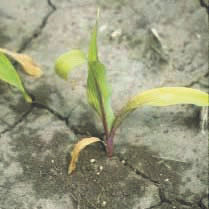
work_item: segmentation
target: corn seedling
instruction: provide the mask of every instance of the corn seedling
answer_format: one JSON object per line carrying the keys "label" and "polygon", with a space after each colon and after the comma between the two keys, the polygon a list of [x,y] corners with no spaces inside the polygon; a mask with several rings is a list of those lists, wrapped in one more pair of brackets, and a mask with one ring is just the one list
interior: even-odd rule
{"label": "corn seedling", "polygon": [[[209,106],[209,100],[208,102],[209,95],[199,90],[183,87],[165,87],[152,89],[138,94],[128,101],[121,109],[117,115],[114,114],[111,105],[111,89],[106,76],[106,69],[99,59],[98,54],[97,41],[98,19],[98,14],[96,23],[92,31],[89,46],[88,56],[82,51],[77,49],[63,54],[56,60],[55,67],[56,73],[62,78],[67,80],[68,74],[70,72],[76,67],[80,66],[86,62],[88,65],[87,94],[88,102],[93,108],[101,120],[103,125],[105,135],[104,142],[107,154],[110,158],[113,154],[113,142],[116,130],[127,116],[137,108],[145,105],[162,107],[165,106],[180,104],[193,104],[199,106]],[[69,174],[75,169],[76,162],[80,151],[88,145],[100,141],[98,138],[90,137],[92,138],[86,138],[81,140],[76,144],[72,153],[72,159],[69,168]]]}

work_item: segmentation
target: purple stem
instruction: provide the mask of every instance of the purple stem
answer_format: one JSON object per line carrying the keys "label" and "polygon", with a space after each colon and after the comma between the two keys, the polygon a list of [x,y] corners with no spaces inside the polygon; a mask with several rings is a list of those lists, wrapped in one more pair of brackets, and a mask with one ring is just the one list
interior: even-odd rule
{"label": "purple stem", "polygon": [[109,137],[107,141],[106,149],[108,157],[111,158],[113,154],[113,138],[111,137]]}
{"label": "purple stem", "polygon": [[108,138],[107,139],[107,143],[106,141],[107,144],[106,149],[108,157],[111,158],[113,154],[113,152],[114,146],[113,141],[115,134],[116,129],[113,128],[111,131],[111,132]]}

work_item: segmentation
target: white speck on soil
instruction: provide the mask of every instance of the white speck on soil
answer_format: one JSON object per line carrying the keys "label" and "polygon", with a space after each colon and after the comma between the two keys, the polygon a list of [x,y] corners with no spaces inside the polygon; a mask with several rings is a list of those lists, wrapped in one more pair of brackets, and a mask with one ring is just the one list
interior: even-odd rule
{"label": "white speck on soil", "polygon": [[113,39],[118,37],[122,35],[122,30],[120,29],[116,29],[118,30],[113,31],[111,35],[111,39],[112,37]]}
{"label": "white speck on soil", "polygon": [[107,203],[108,202],[104,201],[102,203],[102,207],[105,207]]}
{"label": "white speck on soil", "polygon": [[102,171],[103,170],[103,166],[99,166],[99,170]]}
{"label": "white speck on soil", "polygon": [[124,160],[121,161],[123,165],[124,164],[127,162]]}
{"label": "white speck on soil", "polygon": [[91,163],[95,163],[97,161],[95,159],[91,159],[90,162]]}

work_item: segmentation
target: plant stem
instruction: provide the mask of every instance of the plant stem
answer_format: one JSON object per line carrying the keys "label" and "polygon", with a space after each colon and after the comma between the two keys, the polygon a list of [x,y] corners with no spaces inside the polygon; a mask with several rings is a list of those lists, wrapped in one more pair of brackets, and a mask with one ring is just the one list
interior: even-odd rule
{"label": "plant stem", "polygon": [[111,158],[113,154],[113,138],[111,137],[109,137],[107,141],[106,147],[106,151],[109,158]]}
{"label": "plant stem", "polygon": [[114,146],[113,140],[115,135],[116,130],[114,127],[111,131],[111,132],[108,138],[107,139],[106,144],[107,142],[106,147],[106,149],[108,157],[111,158],[113,154]]}

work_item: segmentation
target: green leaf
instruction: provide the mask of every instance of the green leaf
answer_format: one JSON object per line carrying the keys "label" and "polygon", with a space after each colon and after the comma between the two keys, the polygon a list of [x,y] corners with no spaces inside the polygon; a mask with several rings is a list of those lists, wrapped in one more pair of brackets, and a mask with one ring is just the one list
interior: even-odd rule
{"label": "green leaf", "polygon": [[70,72],[76,67],[78,67],[87,62],[86,57],[84,52],[80,50],[72,50],[69,52],[65,53],[59,57],[58,58],[56,61],[55,66],[56,73],[62,78],[66,80],[67,80],[68,74]]}
{"label": "green leaf", "polygon": [[15,69],[6,56],[1,53],[0,54],[0,79],[8,83],[13,86],[17,87],[22,93],[24,97],[27,102],[32,102],[32,100],[28,94],[26,92],[18,75]]}
{"label": "green leaf", "polygon": [[97,11],[97,16],[95,25],[92,30],[91,37],[89,45],[88,58],[88,62],[94,62],[98,61],[98,54],[97,39],[98,24],[99,14],[99,8]]}
{"label": "green leaf", "polygon": [[111,89],[107,81],[106,70],[104,65],[100,62],[98,57],[97,40],[97,31],[98,23],[99,11],[98,9],[96,23],[92,31],[91,36],[89,47],[88,58],[88,70],[87,91],[87,95],[89,104],[91,105],[100,116],[102,120],[106,136],[108,136],[110,129],[111,129],[114,118],[114,116],[111,105]]}
{"label": "green leaf", "polygon": [[155,106],[166,106],[178,104],[193,104],[199,106],[209,106],[209,96],[208,94],[196,89],[181,87],[164,87],[162,88],[158,88],[149,90],[139,94],[132,98],[122,109],[119,113],[115,121],[114,122],[114,127],[118,127],[122,121],[127,115],[130,111],[131,112],[137,108],[144,105]]}
{"label": "green leaf", "polygon": [[88,62],[94,62],[98,61],[98,56],[97,41],[97,26],[98,28],[97,24],[98,26],[97,20],[96,23],[92,31],[91,35],[91,39],[89,45],[88,60]]}
{"label": "green leaf", "polygon": [[88,101],[89,103],[101,117],[103,122],[104,128],[108,130],[105,131],[108,132],[111,128],[114,119],[114,115],[111,106],[111,89],[107,82],[105,66],[98,61],[98,62],[89,63],[88,77],[87,84],[87,91]]}

